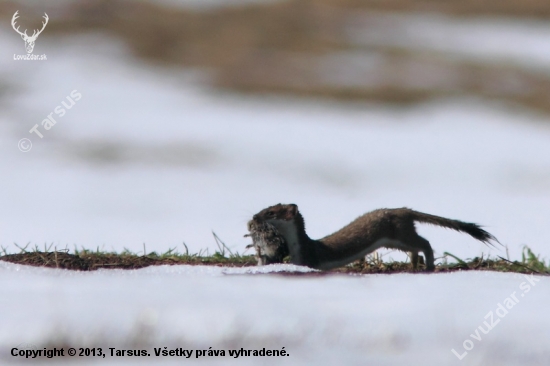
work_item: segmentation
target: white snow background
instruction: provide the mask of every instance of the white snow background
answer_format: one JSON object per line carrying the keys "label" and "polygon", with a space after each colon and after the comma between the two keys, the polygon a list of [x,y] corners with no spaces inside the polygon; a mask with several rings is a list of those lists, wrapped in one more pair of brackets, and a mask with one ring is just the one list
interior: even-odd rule
{"label": "white snow background", "polygon": [[[290,265],[273,265],[262,268],[233,269],[196,266],[163,266],[134,270],[102,270],[84,273],[71,271],[28,267],[0,262],[0,307],[2,311],[2,325],[0,329],[0,362],[10,364],[22,360],[10,356],[12,347],[45,347],[46,343],[78,347],[102,347],[106,353],[109,347],[120,349],[141,349],[130,342],[145,338],[156,347],[195,349],[281,349],[285,347],[289,357],[245,357],[236,359],[211,357],[183,359],[176,357],[108,357],[94,360],[76,357],[71,360],[101,365],[143,362],[149,364],[169,363],[319,365],[442,365],[548,365],[550,332],[546,308],[550,300],[549,283],[546,277],[530,278],[533,285],[523,275],[485,272],[458,273],[434,275],[415,274],[313,277],[288,277],[251,275],[256,272],[294,270]],[[499,317],[497,305],[515,296],[519,301]],[[470,350],[466,355],[463,344],[467,339]],[[451,349],[463,358],[460,362]],[[522,290],[527,284],[529,292]]]}
{"label": "white snow background", "polygon": [[[15,253],[14,243],[110,250],[154,251],[162,252],[185,242],[193,253],[205,248],[215,250],[212,229],[235,251],[242,252],[248,241],[244,237],[247,220],[260,209],[279,202],[296,203],[304,215],[310,237],[320,237],[338,229],[362,213],[380,207],[408,207],[438,215],[480,223],[509,247],[511,258],[518,258],[523,245],[529,245],[534,252],[550,258],[548,220],[550,213],[550,125],[547,117],[476,99],[444,100],[407,108],[310,100],[241,96],[210,90],[202,82],[208,74],[167,69],[135,61],[120,42],[101,35],[39,39],[35,54],[46,53],[49,60],[40,62],[13,61],[13,54],[25,52],[20,38],[5,23],[0,33],[0,82],[8,82],[0,107],[0,245]],[[240,275],[235,270],[183,266],[85,273],[29,268],[0,262],[0,342],[3,364],[16,362],[5,352],[18,344],[43,345],[60,334],[84,346],[104,339],[105,344],[121,344],[133,336],[145,317],[152,328],[154,344],[182,347],[186,344],[219,347],[236,338],[252,348],[270,344],[284,346],[291,355],[287,359],[241,359],[232,363],[397,365],[402,364],[547,365],[550,334],[546,305],[549,301],[547,278],[543,278],[481,342],[469,337],[492,310],[527,280],[512,274],[460,273],[445,275],[342,276],[305,278]],[[447,251],[464,258],[485,254],[506,255],[503,250],[492,250],[465,235],[422,225],[419,232],[431,242],[437,255]],[[54,110],[75,89],[83,96],[42,139],[27,132]],[[513,61],[528,64],[534,48],[527,42],[518,42]],[[548,34],[549,26],[523,24],[516,35]],[[462,351],[466,338],[474,341],[474,349],[460,362],[449,350]],[[17,149],[19,139],[31,138],[33,149],[25,154]],[[96,364],[120,364],[131,360],[107,358]],[[491,57],[506,53],[509,45],[500,53],[491,42]],[[229,361],[208,359],[202,362],[224,364]],[[392,258],[403,260],[403,255],[391,253]]]}

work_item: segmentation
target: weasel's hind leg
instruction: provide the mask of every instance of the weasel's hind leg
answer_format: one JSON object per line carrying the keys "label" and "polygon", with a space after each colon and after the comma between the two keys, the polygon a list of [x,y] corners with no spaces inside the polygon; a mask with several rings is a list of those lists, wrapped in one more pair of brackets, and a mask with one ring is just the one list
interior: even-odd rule
{"label": "weasel's hind leg", "polygon": [[[433,251],[430,244],[428,240],[416,234],[416,237],[412,240],[414,247],[423,252],[425,258],[426,264],[426,270],[431,272],[435,270],[434,260],[434,256]],[[416,254],[417,258],[418,261],[418,254]],[[413,269],[414,267],[414,261],[413,263]]]}
{"label": "weasel's hind leg", "polygon": [[418,257],[418,252],[414,251],[411,251],[410,253],[410,257],[412,265],[413,270],[416,270],[418,266],[419,256]]}

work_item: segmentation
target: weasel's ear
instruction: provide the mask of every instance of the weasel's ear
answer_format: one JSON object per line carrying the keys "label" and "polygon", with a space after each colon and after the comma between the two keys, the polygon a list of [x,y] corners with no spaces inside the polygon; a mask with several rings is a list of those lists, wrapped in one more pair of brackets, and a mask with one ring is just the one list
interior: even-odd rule
{"label": "weasel's ear", "polygon": [[290,209],[289,210],[292,215],[296,215],[298,212],[298,206],[295,204],[290,204],[288,205]]}

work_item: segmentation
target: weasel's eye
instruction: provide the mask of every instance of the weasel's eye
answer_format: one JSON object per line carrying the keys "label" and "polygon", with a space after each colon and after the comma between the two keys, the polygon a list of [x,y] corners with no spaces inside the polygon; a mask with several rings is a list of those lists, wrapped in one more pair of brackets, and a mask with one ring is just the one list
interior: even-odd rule
{"label": "weasel's eye", "polygon": [[269,211],[271,212],[268,212],[268,216],[271,217],[275,217],[276,215],[277,214],[273,211]]}

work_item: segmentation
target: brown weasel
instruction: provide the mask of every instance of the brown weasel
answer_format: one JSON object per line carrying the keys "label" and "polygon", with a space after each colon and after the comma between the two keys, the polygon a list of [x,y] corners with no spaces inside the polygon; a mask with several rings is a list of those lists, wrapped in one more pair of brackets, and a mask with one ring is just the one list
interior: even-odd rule
{"label": "brown weasel", "polygon": [[429,272],[434,270],[434,256],[430,243],[416,232],[415,221],[440,226],[467,233],[474,238],[486,244],[499,243],[495,237],[476,224],[459,221],[419,212],[407,208],[387,209],[380,209],[364,214],[340,230],[319,240],[311,240],[305,230],[304,220],[296,204],[277,204],[261,211],[255,215],[249,224],[249,228],[255,224],[268,223],[274,226],[287,243],[290,254],[290,259],[293,264],[307,266],[318,269],[326,270],[343,266],[363,257],[381,247],[401,250],[411,253],[411,260],[414,270],[418,264],[418,253],[422,252],[426,260],[426,268]]}

